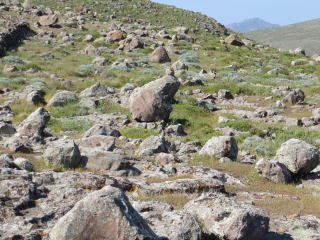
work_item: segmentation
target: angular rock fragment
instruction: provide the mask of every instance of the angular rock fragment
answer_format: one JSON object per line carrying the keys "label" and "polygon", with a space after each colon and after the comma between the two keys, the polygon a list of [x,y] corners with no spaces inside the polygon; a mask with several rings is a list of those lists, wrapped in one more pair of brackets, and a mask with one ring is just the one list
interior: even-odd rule
{"label": "angular rock fragment", "polygon": [[158,238],[139,214],[132,206],[124,193],[117,188],[107,186],[100,190],[92,193],[77,203],[74,208],[59,220],[50,233],[50,239],[53,240],[88,239],[115,239],[116,236],[119,239],[135,240],[139,239],[144,240],[157,240]]}
{"label": "angular rock fragment", "polygon": [[64,105],[65,103],[74,101],[76,100],[76,96],[75,93],[68,91],[63,91],[55,94],[50,100],[48,104],[48,106],[60,107]]}
{"label": "angular rock fragment", "polygon": [[45,127],[46,125],[49,121],[51,116],[49,112],[43,108],[39,108],[34,112],[26,119],[16,127],[19,136],[26,136],[31,137],[36,136],[40,137],[43,136]]}
{"label": "angular rock fragment", "polygon": [[259,174],[264,178],[272,181],[276,183],[288,183],[291,179],[291,174],[289,170],[282,164],[277,161],[269,159],[261,158],[256,164],[256,168]]}
{"label": "angular rock fragment", "polygon": [[171,60],[166,50],[162,47],[157,47],[159,48],[156,48],[149,58],[149,59],[151,62],[162,63],[171,62]]}

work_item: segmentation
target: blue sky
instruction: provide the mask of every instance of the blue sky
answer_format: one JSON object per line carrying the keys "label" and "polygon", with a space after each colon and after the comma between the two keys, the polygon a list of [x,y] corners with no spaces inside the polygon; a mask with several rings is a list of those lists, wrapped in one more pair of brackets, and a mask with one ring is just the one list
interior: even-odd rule
{"label": "blue sky", "polygon": [[276,24],[285,25],[320,18],[320,0],[243,0],[188,0],[152,0],[155,2],[176,6],[176,7],[197,12],[201,12],[216,19],[218,21],[225,25],[227,25],[236,22],[241,22],[246,19],[254,17],[258,17],[268,22]]}

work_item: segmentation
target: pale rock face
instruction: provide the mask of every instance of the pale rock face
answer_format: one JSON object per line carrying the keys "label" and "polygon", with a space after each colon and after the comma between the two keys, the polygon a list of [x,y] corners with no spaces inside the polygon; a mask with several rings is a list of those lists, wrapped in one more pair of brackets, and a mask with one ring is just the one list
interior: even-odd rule
{"label": "pale rock face", "polygon": [[88,130],[86,132],[83,137],[86,138],[92,136],[97,136],[102,135],[116,137],[120,137],[121,135],[121,133],[116,129],[108,126],[100,125],[102,124],[97,124]]}
{"label": "pale rock face", "polygon": [[210,156],[219,159],[223,157],[227,157],[232,159],[236,159],[238,154],[238,149],[236,141],[233,137],[227,136],[222,136],[220,137],[214,137],[208,141],[206,143],[199,153],[201,155]]}
{"label": "pale rock face", "polygon": [[65,103],[74,101],[76,100],[76,96],[75,93],[68,91],[63,91],[55,94],[50,100],[48,104],[48,106],[52,106],[56,107],[60,106],[60,107],[64,105]]}
{"label": "pale rock face", "polygon": [[138,213],[132,206],[123,191],[113,187],[107,186],[100,190],[92,193],[77,203],[71,211],[61,218],[53,228],[50,234],[50,239],[55,240],[86,239],[98,239],[101,235],[105,239],[112,239],[116,236],[120,239],[137,240],[135,239],[148,240],[146,239],[154,240],[158,239],[156,235]]}
{"label": "pale rock face", "polygon": [[150,152],[155,153],[167,152],[168,147],[169,147],[164,138],[163,138],[159,136],[150,136],[150,137],[144,140],[140,145],[136,152],[137,154],[142,155],[140,154],[146,150],[152,151]]}
{"label": "pale rock face", "polygon": [[56,14],[52,14],[54,15],[47,15],[40,17],[40,20],[39,21],[42,26],[51,26],[55,24],[58,20],[58,15]]}
{"label": "pale rock face", "polygon": [[278,150],[274,159],[279,162],[286,166],[292,173],[297,174],[302,174],[309,173],[315,168],[319,165],[319,150],[315,147],[309,144],[304,141],[297,139],[290,139],[290,140],[282,144]]}
{"label": "pale rock face", "polygon": [[139,201],[137,202],[133,202],[133,206],[140,214],[149,224],[151,228],[158,236],[162,237],[166,237],[171,240],[200,240],[202,232],[200,227],[197,221],[191,214],[179,211],[175,211],[171,205],[161,202],[157,201],[143,202]]}
{"label": "pale rock face", "polygon": [[65,137],[61,139],[53,142],[52,142],[45,151],[43,155],[43,158],[46,163],[47,164],[56,167],[61,167],[59,166],[68,167],[76,167],[79,165],[80,161],[80,152],[78,147],[73,140],[69,137]]}

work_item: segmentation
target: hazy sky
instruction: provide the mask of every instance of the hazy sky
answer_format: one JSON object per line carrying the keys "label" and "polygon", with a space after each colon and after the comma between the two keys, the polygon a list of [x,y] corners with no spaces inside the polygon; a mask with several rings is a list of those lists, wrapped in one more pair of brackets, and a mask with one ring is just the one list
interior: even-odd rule
{"label": "hazy sky", "polygon": [[254,17],[258,17],[268,22],[275,24],[285,25],[320,18],[320,13],[319,9],[320,5],[320,0],[244,0],[152,0],[156,2],[175,6],[182,9],[191,10],[195,12],[201,12],[216,19],[219,22],[226,25],[236,22],[241,22],[246,19]]}

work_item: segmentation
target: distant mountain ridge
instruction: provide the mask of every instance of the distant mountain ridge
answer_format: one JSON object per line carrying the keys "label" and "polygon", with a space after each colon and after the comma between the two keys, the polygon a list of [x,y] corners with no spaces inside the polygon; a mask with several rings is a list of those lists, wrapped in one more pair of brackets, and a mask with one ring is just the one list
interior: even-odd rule
{"label": "distant mountain ridge", "polygon": [[253,40],[260,42],[264,44],[268,44],[275,48],[280,48],[284,50],[293,50],[298,47],[302,47],[306,52],[309,55],[320,53],[320,18],[312,20],[283,26],[271,28],[252,31],[244,33],[245,36]]}
{"label": "distant mountain ridge", "polygon": [[280,26],[280,25],[267,22],[259,18],[249,18],[251,19],[246,19],[246,20],[240,23],[234,23],[226,26],[226,27],[238,32],[245,32],[257,30],[267,28],[275,27]]}

